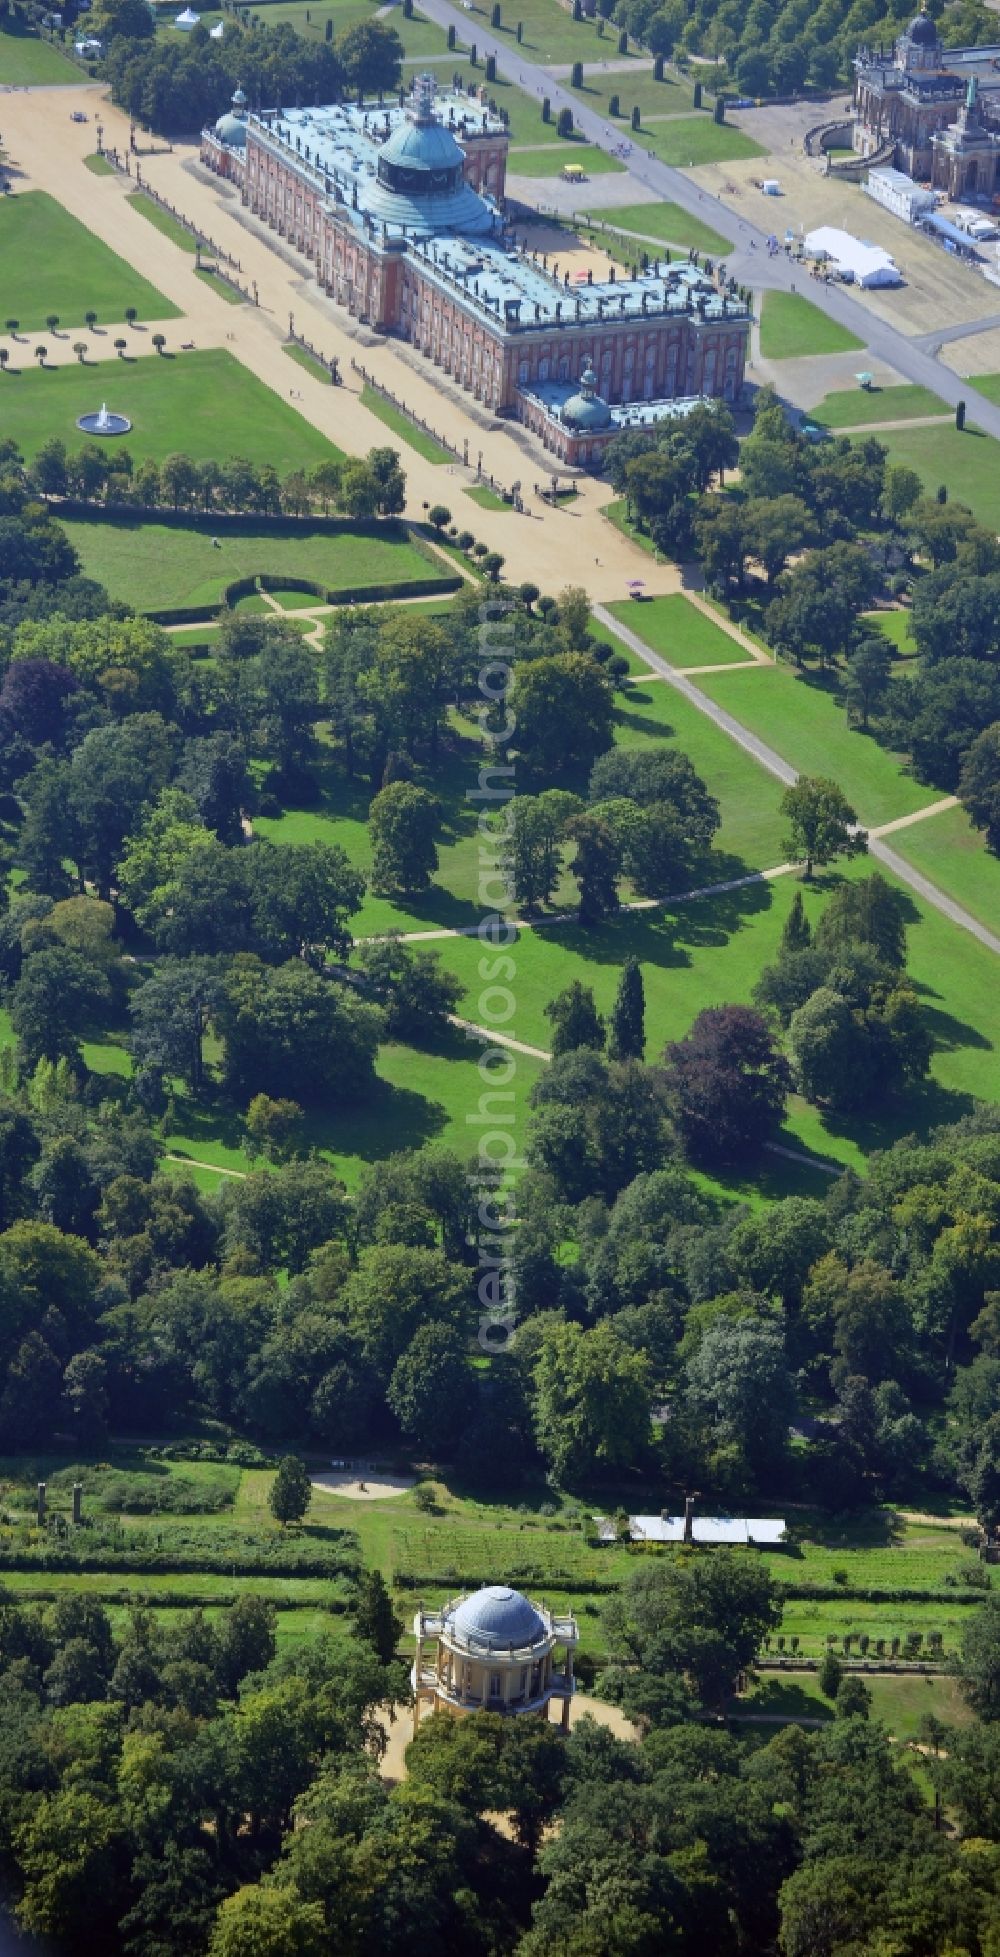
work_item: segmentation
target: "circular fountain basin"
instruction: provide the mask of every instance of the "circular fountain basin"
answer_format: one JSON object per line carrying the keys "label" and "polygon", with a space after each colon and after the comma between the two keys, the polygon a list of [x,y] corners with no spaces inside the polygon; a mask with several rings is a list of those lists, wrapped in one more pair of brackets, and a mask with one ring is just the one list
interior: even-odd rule
{"label": "circular fountain basin", "polygon": [[103,404],[100,410],[87,413],[77,418],[76,425],[81,431],[98,436],[118,436],[129,432],[132,426],[131,420],[125,415],[110,411]]}

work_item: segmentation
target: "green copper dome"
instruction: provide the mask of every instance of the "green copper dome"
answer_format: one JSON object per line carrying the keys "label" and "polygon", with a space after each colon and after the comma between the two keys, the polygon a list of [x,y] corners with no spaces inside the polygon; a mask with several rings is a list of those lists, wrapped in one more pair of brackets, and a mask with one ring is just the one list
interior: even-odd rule
{"label": "green copper dome", "polygon": [[589,361],[581,376],[579,391],[567,399],[561,411],[562,420],[568,427],[594,431],[605,429],[612,424],[611,407],[596,393],[596,375]]}

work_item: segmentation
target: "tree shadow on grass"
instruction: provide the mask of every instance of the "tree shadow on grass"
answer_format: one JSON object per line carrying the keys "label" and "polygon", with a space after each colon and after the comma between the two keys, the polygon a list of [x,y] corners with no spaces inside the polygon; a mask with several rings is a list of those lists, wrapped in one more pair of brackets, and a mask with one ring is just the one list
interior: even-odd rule
{"label": "tree shadow on grass", "polygon": [[[840,1114],[828,1109],[823,1111],[823,1128],[833,1136],[853,1141],[866,1155],[887,1149],[910,1135],[924,1140],[933,1129],[954,1123],[973,1110],[976,1098],[970,1093],[947,1088],[931,1078],[910,1088],[905,1094],[883,1102],[869,1113],[861,1111]],[[989,1044],[974,1037],[968,1044]]]}
{"label": "tree shadow on grass", "polygon": [[781,1716],[793,1721],[799,1718],[819,1719],[825,1722],[833,1720],[834,1712],[832,1706],[797,1683],[782,1677],[772,1676],[763,1680],[753,1693],[752,1699],[729,1701],[726,1711],[742,1718],[751,1718],[755,1715],[767,1718]]}
{"label": "tree shadow on grass", "polygon": [[365,1103],[337,1111],[312,1110],[305,1119],[304,1134],[308,1145],[333,1154],[357,1156],[367,1163],[385,1160],[397,1152],[420,1149],[438,1138],[449,1122],[448,1110],[440,1103],[433,1102],[419,1092],[378,1078]]}
{"label": "tree shadow on grass", "polygon": [[667,902],[661,910],[645,913],[623,912],[604,921],[597,931],[573,924],[558,927],[560,945],[593,963],[618,966],[630,955],[645,964],[666,969],[691,965],[693,952],[724,947],[748,920],[768,910],[774,902],[771,884],[762,879],[729,891],[724,891],[671,908]]}

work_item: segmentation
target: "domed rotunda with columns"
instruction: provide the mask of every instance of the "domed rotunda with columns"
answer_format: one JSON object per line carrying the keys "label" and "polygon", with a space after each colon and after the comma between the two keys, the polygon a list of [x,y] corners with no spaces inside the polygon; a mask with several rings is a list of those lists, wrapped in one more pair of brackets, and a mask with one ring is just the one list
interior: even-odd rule
{"label": "domed rotunda with columns", "polygon": [[547,1719],[552,1701],[559,1703],[561,1727],[566,1731],[574,1688],[573,1661],[579,1633],[573,1616],[560,1616],[508,1586],[492,1585],[454,1600],[438,1610],[418,1609],[414,1619],[416,1650],[411,1676],[414,1698],[414,1733],[425,1710],[440,1710],[459,1715],[485,1710],[510,1715],[532,1713]]}

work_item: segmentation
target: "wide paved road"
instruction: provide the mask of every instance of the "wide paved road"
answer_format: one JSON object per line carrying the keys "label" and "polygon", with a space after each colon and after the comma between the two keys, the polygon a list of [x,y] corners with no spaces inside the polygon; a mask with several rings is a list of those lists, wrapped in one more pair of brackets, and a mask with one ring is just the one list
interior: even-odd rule
{"label": "wide paved road", "polygon": [[[494,53],[499,73],[539,99],[549,96],[554,117],[564,105],[572,109],[575,125],[590,142],[610,153],[625,140],[632,140],[632,150],[624,165],[635,182],[653,190],[661,201],[672,201],[734,240],[726,265],[738,282],[758,289],[803,290],[803,269],[780,253],[769,260],[766,249],[767,232],[739,215],[680,171],[649,155],[627,131],[613,126],[543,68],[530,62],[518,45],[490,30],[485,14],[469,14],[441,0],[420,0],[420,11],[443,29],[453,25],[460,40],[475,40],[479,58]],[[841,287],[805,280],[811,302],[855,335],[906,380],[927,387],[952,407],[963,398],[970,421],[1000,440],[1000,406],[991,403],[962,378],[936,362],[919,342],[910,340],[889,323],[879,319]]]}

